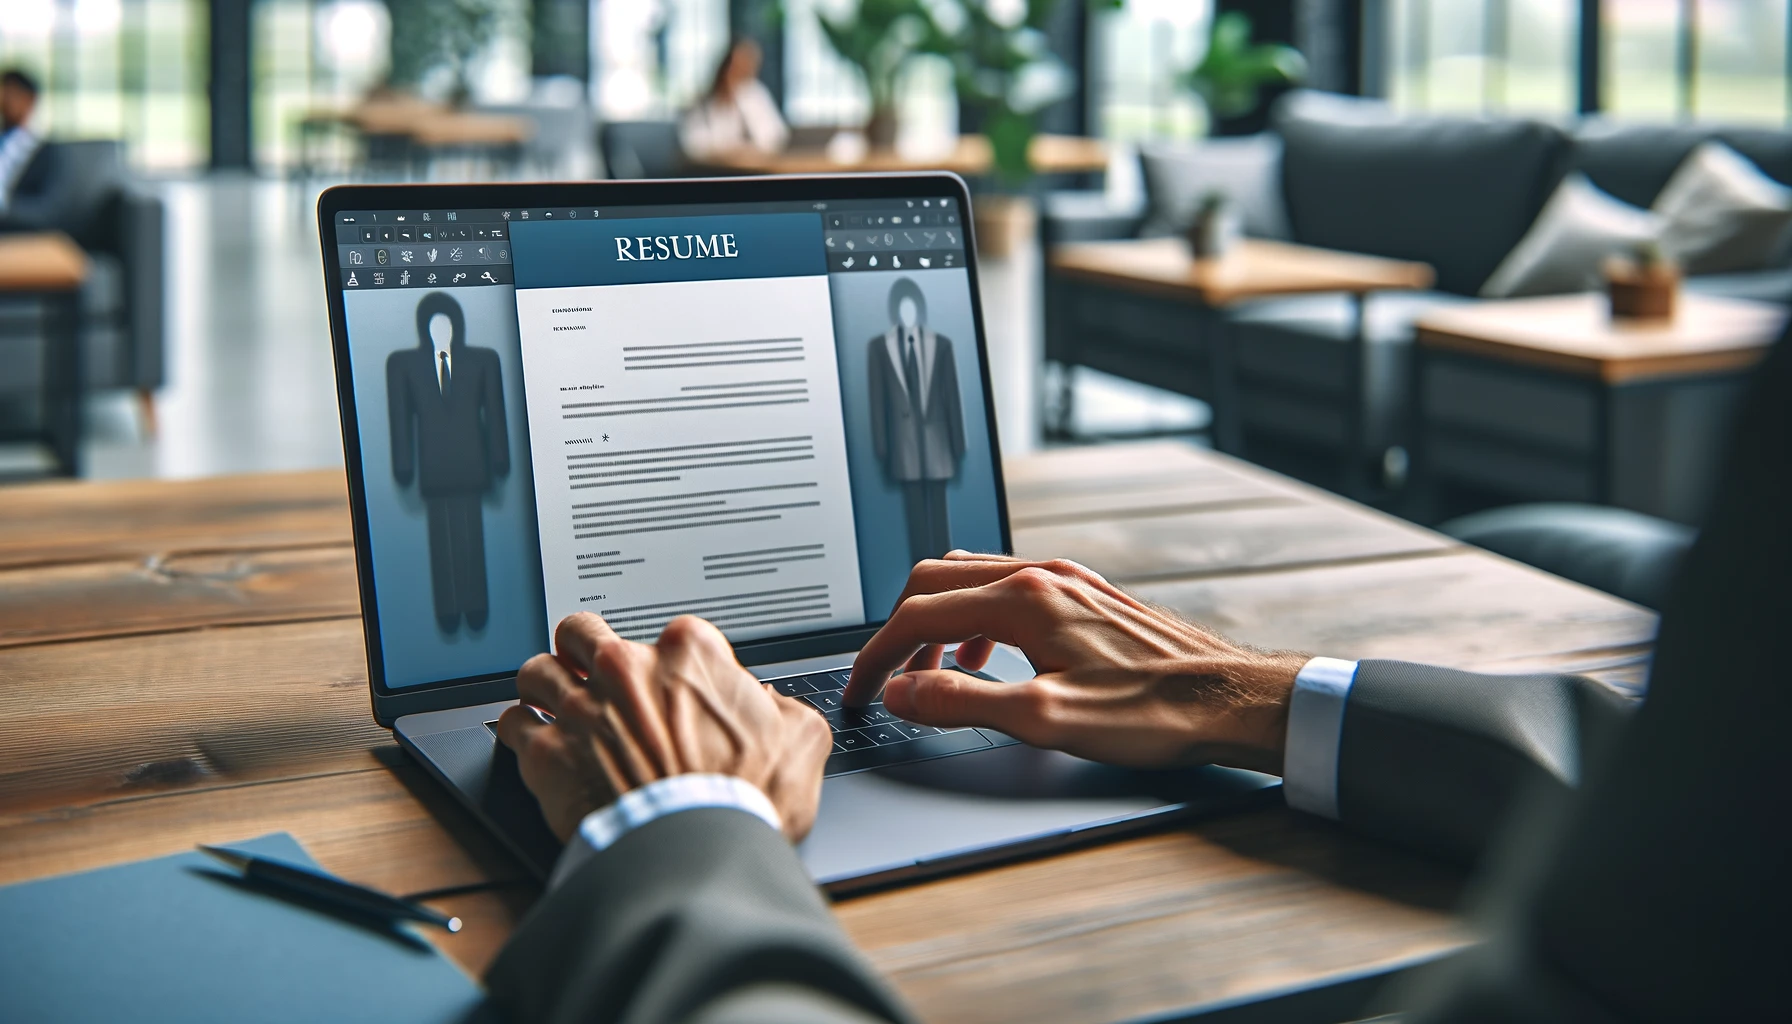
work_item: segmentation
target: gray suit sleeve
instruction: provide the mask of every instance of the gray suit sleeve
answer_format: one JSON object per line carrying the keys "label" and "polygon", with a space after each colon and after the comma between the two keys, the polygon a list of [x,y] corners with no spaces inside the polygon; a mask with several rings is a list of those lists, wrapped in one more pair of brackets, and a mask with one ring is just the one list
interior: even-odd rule
{"label": "gray suit sleeve", "polygon": [[675,813],[641,827],[590,859],[534,908],[495,962],[486,979],[494,1005],[507,1020],[564,1024],[687,1022],[691,1024],[862,1024],[909,1021],[907,1012],[847,940],[784,838],[752,815],[732,809],[702,809]]}
{"label": "gray suit sleeve", "polygon": [[1567,675],[1494,676],[1400,662],[1361,661],[1345,708],[1338,762],[1339,815],[1343,823],[1363,832],[1458,862],[1476,862],[1521,800],[1540,788],[1567,791],[1578,785],[1583,765],[1598,763],[1612,747],[1634,703],[1589,678]]}

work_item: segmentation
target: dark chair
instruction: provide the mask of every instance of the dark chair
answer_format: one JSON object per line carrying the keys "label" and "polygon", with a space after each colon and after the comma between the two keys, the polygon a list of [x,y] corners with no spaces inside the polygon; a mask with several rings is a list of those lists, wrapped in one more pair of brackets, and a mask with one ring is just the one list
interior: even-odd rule
{"label": "dark chair", "polygon": [[613,179],[661,178],[679,177],[688,173],[690,167],[679,142],[677,123],[668,121],[605,122],[599,130],[600,144],[608,176]]}
{"label": "dark chair", "polygon": [[[45,143],[21,176],[11,204],[0,220],[0,232],[60,231],[70,236],[90,256],[89,277],[81,292],[82,384],[86,391],[128,389],[137,392],[147,421],[153,429],[152,394],[165,382],[165,231],[163,202],[133,185],[122,168],[122,144],[110,140]],[[8,407],[0,416],[8,424],[31,419],[42,382],[42,339],[35,312],[13,308],[0,318],[0,401]]]}
{"label": "dark chair", "polygon": [[1527,504],[1483,511],[1448,521],[1437,528],[1452,537],[1644,606],[1659,609],[1684,556],[1697,534],[1693,528],[1625,509],[1579,504]]}
{"label": "dark chair", "polygon": [[1282,189],[1291,238],[1302,244],[1428,263],[1437,272],[1435,291],[1370,295],[1359,337],[1352,298],[1340,295],[1270,299],[1244,305],[1230,316],[1243,451],[1247,458],[1335,488],[1357,479],[1380,479],[1401,465],[1387,453],[1406,444],[1412,323],[1431,308],[1469,300],[1528,228],[1557,183],[1568,158],[1569,138],[1557,128],[1532,121],[1402,115],[1379,103],[1298,91],[1280,101],[1273,121],[1282,141]]}

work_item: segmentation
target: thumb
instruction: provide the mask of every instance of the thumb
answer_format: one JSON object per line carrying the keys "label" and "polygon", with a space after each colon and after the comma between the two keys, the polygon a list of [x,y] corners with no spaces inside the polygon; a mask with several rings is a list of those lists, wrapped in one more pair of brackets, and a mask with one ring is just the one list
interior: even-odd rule
{"label": "thumb", "polygon": [[883,696],[885,708],[893,715],[914,723],[944,728],[980,726],[996,729],[1032,743],[1041,726],[1041,693],[1035,681],[1007,683],[983,679],[958,671],[934,670],[907,673],[890,678]]}

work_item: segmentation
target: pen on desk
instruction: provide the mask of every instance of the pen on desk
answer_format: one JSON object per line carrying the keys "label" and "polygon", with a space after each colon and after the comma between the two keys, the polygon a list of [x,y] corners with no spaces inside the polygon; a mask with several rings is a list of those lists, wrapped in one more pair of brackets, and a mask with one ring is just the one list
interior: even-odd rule
{"label": "pen on desk", "polygon": [[223,848],[199,844],[199,850],[242,872],[245,878],[314,898],[341,908],[389,919],[413,921],[434,925],[453,933],[461,930],[462,920],[441,913],[422,905],[359,886],[320,872]]}

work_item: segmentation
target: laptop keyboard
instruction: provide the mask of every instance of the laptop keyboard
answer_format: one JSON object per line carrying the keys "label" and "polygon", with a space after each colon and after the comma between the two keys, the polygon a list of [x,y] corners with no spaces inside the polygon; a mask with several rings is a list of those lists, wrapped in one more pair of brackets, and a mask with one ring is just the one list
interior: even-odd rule
{"label": "laptop keyboard", "polygon": [[[986,748],[1011,745],[1019,742],[1001,732],[971,728],[941,729],[904,721],[889,713],[880,701],[864,708],[844,708],[840,698],[851,671],[842,670],[765,680],[766,686],[810,705],[827,720],[833,731],[833,747],[823,774],[832,776],[899,764],[920,761]],[[942,667],[987,679],[995,678],[954,665],[948,654]],[[495,737],[497,722],[484,723]]]}
{"label": "laptop keyboard", "polygon": [[[851,671],[841,670],[767,680],[767,685],[776,691],[811,705],[827,720],[833,731],[834,746],[824,773],[830,776],[890,765],[930,759],[1013,742],[1009,738],[970,728],[940,729],[901,720],[886,710],[881,702],[862,708],[845,708],[839,699]],[[945,667],[967,672],[949,663]]]}

